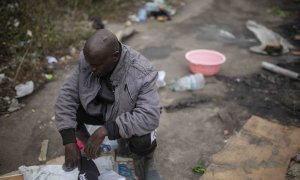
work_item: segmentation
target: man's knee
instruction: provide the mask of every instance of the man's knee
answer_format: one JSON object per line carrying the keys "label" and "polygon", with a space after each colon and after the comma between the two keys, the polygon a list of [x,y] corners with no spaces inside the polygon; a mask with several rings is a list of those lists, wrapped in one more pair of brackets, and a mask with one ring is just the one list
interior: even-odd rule
{"label": "man's knee", "polygon": [[157,145],[156,139],[154,134],[152,134],[156,132],[154,132],[141,136],[132,136],[129,140],[129,145],[130,151],[136,154],[141,156],[145,156],[149,154],[154,151]]}

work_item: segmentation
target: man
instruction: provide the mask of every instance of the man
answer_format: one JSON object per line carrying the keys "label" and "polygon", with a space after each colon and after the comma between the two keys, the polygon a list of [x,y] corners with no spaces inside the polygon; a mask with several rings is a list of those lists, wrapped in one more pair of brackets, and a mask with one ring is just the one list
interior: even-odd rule
{"label": "man", "polygon": [[[105,29],[100,29],[88,39],[80,56],[80,61],[78,69],[69,77],[61,90],[55,106],[56,125],[62,137],[63,143],[65,147],[65,168],[72,169],[80,165],[80,152],[76,144],[76,137],[82,141],[85,146],[84,151],[88,160],[95,158],[100,145],[107,135],[110,140],[119,139],[125,139],[128,143],[130,151],[140,156],[151,156],[156,148],[156,143],[154,131],[159,126],[160,110],[159,99],[156,86],[156,82],[158,74],[144,56],[129,47],[120,43],[114,34]],[[85,124],[99,125],[103,125],[90,135],[87,131]]]}

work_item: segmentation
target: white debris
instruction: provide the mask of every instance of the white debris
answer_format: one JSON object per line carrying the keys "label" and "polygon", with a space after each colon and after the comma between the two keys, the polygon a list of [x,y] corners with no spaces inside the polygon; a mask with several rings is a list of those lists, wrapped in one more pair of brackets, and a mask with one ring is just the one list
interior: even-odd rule
{"label": "white debris", "polygon": [[246,26],[248,29],[254,33],[261,43],[261,45],[252,47],[250,47],[250,50],[256,53],[264,54],[277,55],[287,53],[289,52],[289,49],[293,49],[294,47],[282,37],[278,34],[269,29],[262,25],[255,22],[255,21],[250,20],[246,22]]}
{"label": "white debris", "polygon": [[13,112],[18,110],[22,108],[24,105],[19,103],[17,99],[13,98],[11,101],[11,103],[8,109],[8,112]]}
{"label": "white debris", "polygon": [[32,35],[32,31],[31,30],[27,30],[27,33],[26,34],[30,37],[34,36]]}
{"label": "white debris", "polygon": [[18,98],[23,97],[32,93],[34,89],[34,85],[33,81],[28,81],[24,84],[20,84],[16,86],[15,85],[16,94],[16,98]]}
{"label": "white debris", "polygon": [[0,85],[6,77],[4,73],[0,74]]}
{"label": "white debris", "polygon": [[159,89],[160,88],[166,86],[166,83],[164,79],[166,75],[166,72],[164,71],[159,71],[158,74],[158,78],[156,83]]}
{"label": "white debris", "polygon": [[6,101],[10,104],[10,97],[6,96],[2,99]]}
{"label": "white debris", "polygon": [[219,31],[219,36],[220,36],[226,39],[235,39],[236,37],[231,33],[222,29]]}
{"label": "white debris", "polygon": [[14,23],[13,23],[16,28],[19,27],[20,21],[18,19],[14,19]]}
{"label": "white debris", "polygon": [[54,64],[58,63],[57,59],[55,57],[51,56],[47,56],[46,58],[48,62],[48,64]]}

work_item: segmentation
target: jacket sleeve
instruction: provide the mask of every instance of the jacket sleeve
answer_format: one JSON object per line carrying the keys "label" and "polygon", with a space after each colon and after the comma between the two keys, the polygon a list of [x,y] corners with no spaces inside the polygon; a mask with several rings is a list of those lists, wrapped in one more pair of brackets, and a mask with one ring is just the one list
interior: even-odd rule
{"label": "jacket sleeve", "polygon": [[159,96],[158,95],[156,83],[158,75],[156,71],[147,75],[143,80],[143,84],[140,90],[136,101],[135,108],[130,112],[126,112],[120,115],[116,118],[116,122],[118,126],[120,135],[123,138],[129,138],[133,135],[141,136],[149,133],[157,128],[159,124],[160,112]]}
{"label": "jacket sleeve", "polygon": [[64,145],[70,143],[72,143],[76,141],[75,131],[76,125],[77,127],[76,116],[77,110],[79,106],[80,103],[79,98],[78,86],[79,66],[75,71],[67,80],[61,89],[55,105],[55,120],[56,126],[60,133],[62,137]]}

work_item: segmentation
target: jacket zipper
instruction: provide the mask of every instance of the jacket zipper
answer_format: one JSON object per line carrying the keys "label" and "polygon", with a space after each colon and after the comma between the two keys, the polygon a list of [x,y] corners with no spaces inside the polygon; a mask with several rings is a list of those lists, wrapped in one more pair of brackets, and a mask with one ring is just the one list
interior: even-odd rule
{"label": "jacket zipper", "polygon": [[[115,102],[115,104],[114,102],[111,108],[110,116],[109,116],[108,120],[112,120],[113,113],[116,105],[117,105],[118,101],[118,99],[117,99],[115,94],[116,94],[114,90]],[[117,88],[117,87],[118,86],[114,87]]]}
{"label": "jacket zipper", "polygon": [[130,98],[133,103],[133,98],[128,87],[127,82],[125,85],[125,90],[127,90]]}

